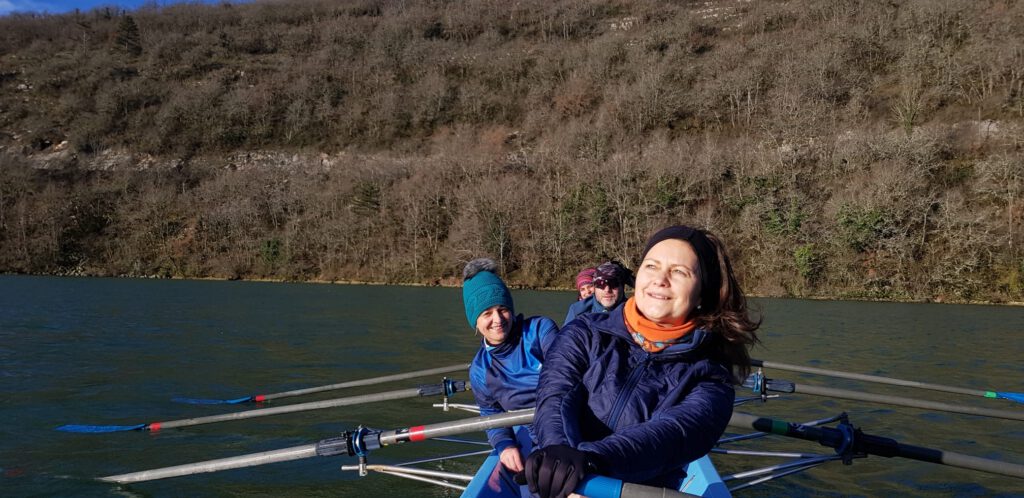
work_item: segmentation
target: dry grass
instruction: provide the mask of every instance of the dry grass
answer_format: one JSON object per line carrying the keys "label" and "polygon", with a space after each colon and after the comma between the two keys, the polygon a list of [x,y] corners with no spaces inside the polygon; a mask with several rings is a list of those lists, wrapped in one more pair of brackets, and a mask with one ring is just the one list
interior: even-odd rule
{"label": "dry grass", "polygon": [[[454,275],[461,261],[486,253],[500,259],[513,279],[536,286],[563,283],[581,266],[612,257],[631,260],[646,233],[667,222],[688,221],[712,228],[727,239],[751,291],[774,294],[997,300],[1021,300],[1022,142],[1024,105],[1024,3],[1009,1],[726,1],[673,3],[648,1],[400,2],[366,0],[341,2],[266,2],[236,5],[179,5],[133,12],[143,52],[126,50],[123,13],[104,10],[59,16],[16,16],[0,19],[0,249],[0,270],[21,271],[345,279],[422,282]],[[178,167],[140,171],[99,165],[144,154]],[[285,160],[255,159],[236,159],[258,151],[281,151]]]}

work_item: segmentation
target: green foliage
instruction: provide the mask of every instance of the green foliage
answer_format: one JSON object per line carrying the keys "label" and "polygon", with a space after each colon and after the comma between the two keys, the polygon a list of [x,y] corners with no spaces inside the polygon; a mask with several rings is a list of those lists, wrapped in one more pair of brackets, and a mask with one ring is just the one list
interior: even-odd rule
{"label": "green foliage", "polygon": [[1024,259],[1018,263],[996,268],[999,289],[1011,300],[1018,301],[1024,298]]}
{"label": "green foliage", "polygon": [[260,256],[263,263],[270,268],[274,268],[282,259],[283,245],[281,240],[277,238],[272,238],[263,241],[260,246]]}
{"label": "green foliage", "polygon": [[866,208],[844,204],[839,211],[836,218],[842,241],[849,247],[858,252],[863,252],[871,250],[879,240],[887,235],[889,226],[888,212],[879,208]]}
{"label": "green foliage", "polygon": [[809,216],[802,208],[799,201],[795,198],[790,200],[789,204],[784,207],[775,207],[762,214],[762,225],[764,230],[768,233],[777,236],[792,236],[798,234],[802,224]]}
{"label": "green foliage", "polygon": [[365,215],[369,215],[379,212],[381,203],[381,188],[375,183],[371,181],[362,181],[355,185],[351,203],[353,210],[358,213]]}
{"label": "green foliage", "polygon": [[683,200],[682,188],[680,179],[676,177],[658,177],[655,182],[653,200],[657,209],[662,212],[666,212],[670,211],[681,204]]}
{"label": "green foliage", "polygon": [[818,253],[814,244],[804,244],[797,247],[793,252],[794,261],[798,274],[809,282],[814,282],[820,277],[823,265],[822,256]]}
{"label": "green foliage", "polygon": [[129,55],[136,57],[142,54],[143,50],[141,36],[139,28],[133,17],[129,15],[125,15],[120,22],[117,29],[117,34],[115,39],[115,43],[119,50],[123,51]]}

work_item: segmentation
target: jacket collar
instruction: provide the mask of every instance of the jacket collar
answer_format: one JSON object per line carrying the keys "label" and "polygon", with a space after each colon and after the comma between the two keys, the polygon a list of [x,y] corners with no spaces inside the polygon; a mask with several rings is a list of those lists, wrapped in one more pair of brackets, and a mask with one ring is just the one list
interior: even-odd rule
{"label": "jacket collar", "polygon": [[[590,329],[606,334],[614,336],[626,341],[635,349],[643,350],[632,338],[625,323],[623,306],[619,306],[608,313],[581,315]],[[650,353],[654,358],[673,359],[677,356],[692,352],[700,348],[710,338],[710,333],[704,329],[698,328],[686,336],[688,340],[670,346],[659,353]]]}

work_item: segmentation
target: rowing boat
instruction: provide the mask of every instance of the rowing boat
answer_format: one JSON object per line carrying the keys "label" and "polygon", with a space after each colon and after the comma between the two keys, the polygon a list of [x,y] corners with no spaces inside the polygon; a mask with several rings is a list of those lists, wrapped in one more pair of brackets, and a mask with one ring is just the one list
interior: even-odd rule
{"label": "rowing boat", "polygon": [[[526,485],[518,484],[513,475],[500,464],[498,452],[492,451],[483,462],[461,495],[461,498],[529,498],[530,494]],[[686,494],[708,498],[727,498],[731,495],[721,479],[714,465],[707,455],[687,465],[687,476],[678,490]],[[577,488],[579,494],[594,498],[599,497],[642,496],[635,487],[617,480],[599,476],[592,476]],[[532,445],[528,430],[523,426],[516,426],[516,434],[518,443],[524,456],[531,451]],[[623,485],[632,488],[623,493]],[[652,494],[658,492],[651,489]]]}
{"label": "rowing boat", "polygon": [[[1024,479],[1024,465],[910,445],[887,438],[866,433],[852,424],[845,413],[803,423],[791,423],[752,415],[736,410],[729,425],[745,432],[724,436],[710,454],[687,464],[685,478],[677,491],[636,485],[601,476],[587,476],[576,491],[592,498],[620,498],[656,496],[696,496],[720,498],[761,483],[811,469],[828,462],[841,461],[848,464],[866,456],[901,457]],[[497,453],[489,449],[393,465],[369,464],[369,453],[391,445],[436,439],[471,444],[488,444],[480,441],[452,440],[449,436],[473,433],[496,427],[516,427],[517,438],[525,456],[530,450],[530,436],[525,426],[533,422],[532,409],[484,417],[479,416],[428,425],[418,425],[390,430],[379,430],[363,427],[311,444],[253,454],[99,478],[103,481],[124,484],[315,457],[343,456],[358,457],[359,465],[344,465],[341,470],[358,471],[362,477],[373,471],[416,480],[460,490],[465,498],[525,497],[529,492],[500,464]],[[775,365],[796,369],[789,365],[757,362],[762,368],[745,384],[753,390],[753,395],[739,398],[736,405],[767,401],[784,395],[801,393],[1014,420],[1024,420],[1020,411],[984,409],[959,405],[945,405],[867,393],[835,390],[817,390],[814,386],[768,378],[763,368]],[[478,413],[476,406],[449,403],[449,397],[470,386],[444,378],[441,383],[385,393],[380,396],[356,397],[359,402],[385,401],[394,396],[407,397],[441,393],[443,402],[433,405],[446,411],[463,410]],[[733,443],[774,436],[813,441],[832,449],[832,453],[801,453],[738,449],[733,449]],[[786,459],[785,462],[722,476],[710,457],[715,454],[768,456]],[[473,476],[415,466],[428,462],[478,456],[487,454]],[[269,411],[265,408],[249,411],[261,416],[298,410]],[[234,417],[222,415],[204,418],[203,423],[230,420]],[[326,406],[306,403],[287,406],[318,410]],[[330,407],[347,406],[354,398],[342,398],[346,401],[330,401]],[[370,380],[354,381],[360,385],[369,385]],[[151,424],[139,430],[156,430]],[[1012,394],[997,399],[1013,400]],[[931,383],[925,389],[937,389]],[[815,375],[828,375],[823,370]]]}

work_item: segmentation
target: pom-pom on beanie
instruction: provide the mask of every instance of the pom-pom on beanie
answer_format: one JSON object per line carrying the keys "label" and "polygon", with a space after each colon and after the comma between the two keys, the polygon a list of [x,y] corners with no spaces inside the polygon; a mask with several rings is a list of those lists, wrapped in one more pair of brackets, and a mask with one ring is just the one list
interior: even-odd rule
{"label": "pom-pom on beanie", "polygon": [[463,299],[467,320],[471,328],[475,329],[478,317],[487,309],[496,305],[502,305],[515,314],[511,293],[503,281],[496,275],[497,265],[493,260],[486,258],[481,258],[468,262],[463,271]]}

